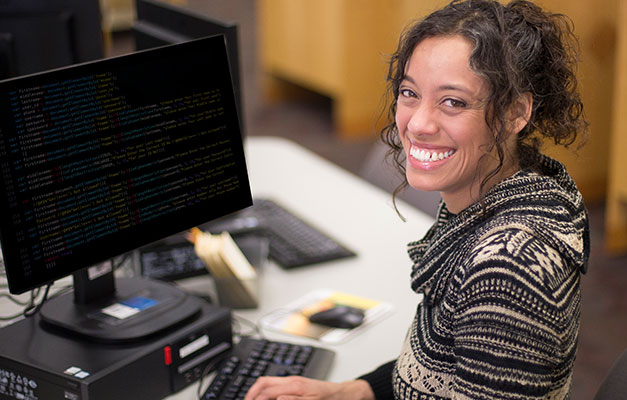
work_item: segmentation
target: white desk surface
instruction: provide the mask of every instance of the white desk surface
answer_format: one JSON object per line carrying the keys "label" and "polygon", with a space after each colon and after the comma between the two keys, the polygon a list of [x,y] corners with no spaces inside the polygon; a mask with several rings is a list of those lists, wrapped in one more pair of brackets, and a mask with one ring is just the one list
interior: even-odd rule
{"label": "white desk surface", "polygon": [[397,356],[420,299],[409,287],[410,262],[406,250],[406,243],[421,238],[432,223],[432,218],[408,206],[403,206],[401,210],[408,222],[403,222],[393,208],[391,195],[297,145],[286,140],[273,138],[251,138],[247,148],[251,184],[254,196],[272,197],[342,242],[357,253],[357,257],[286,271],[271,263],[262,272],[261,306],[258,310],[238,313],[246,318],[255,320],[312,290],[327,288],[392,303],[395,310],[389,317],[342,344],[332,348],[337,352],[336,361],[328,379],[335,381],[351,379]]}
{"label": "white desk surface", "polygon": [[[400,201],[399,206],[407,222],[403,222],[397,215],[392,204],[391,195],[296,144],[284,139],[269,137],[249,137],[246,142],[246,152],[250,182],[254,196],[272,198],[343,243],[357,253],[356,257],[287,270],[282,269],[270,261],[260,270],[260,306],[253,310],[236,310],[234,315],[256,322],[265,315],[284,306],[311,291],[318,289],[330,289],[391,303],[395,309],[388,317],[364,329],[361,333],[340,344],[331,345],[265,330],[264,335],[271,339],[307,343],[326,347],[336,351],[336,359],[327,379],[337,382],[354,378],[397,356],[421,297],[410,290],[409,284],[410,262],[406,252],[406,243],[422,237],[433,221],[431,217]],[[167,398],[171,400],[196,399],[196,385],[192,385],[184,390]],[[15,309],[6,299],[0,299],[0,310]]]}
{"label": "white desk surface", "polygon": [[[391,195],[291,141],[272,137],[251,137],[247,139],[246,152],[250,180],[254,197],[272,198],[338,240],[357,253],[357,257],[287,270],[282,269],[272,262],[266,264],[260,274],[260,307],[254,310],[235,311],[234,314],[255,322],[268,313],[281,308],[313,290],[326,288],[391,303],[395,308],[388,317],[366,328],[357,335],[338,345],[322,344],[316,341],[264,330],[264,335],[270,339],[309,343],[335,350],[336,358],[327,380],[338,382],[353,379],[397,357],[421,297],[412,291],[409,285],[411,264],[406,251],[406,243],[421,238],[434,221],[431,217],[404,203],[399,203],[399,208],[407,221],[403,223],[393,208]],[[167,399],[195,399],[195,385]]]}

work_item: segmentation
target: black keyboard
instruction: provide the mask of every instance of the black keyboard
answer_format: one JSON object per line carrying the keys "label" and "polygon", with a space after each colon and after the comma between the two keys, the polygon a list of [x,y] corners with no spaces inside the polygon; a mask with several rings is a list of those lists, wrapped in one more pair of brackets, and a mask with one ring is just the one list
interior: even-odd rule
{"label": "black keyboard", "polygon": [[206,225],[206,229],[213,233],[228,231],[235,237],[239,234],[246,234],[256,232],[269,238],[269,256],[284,268],[289,268],[354,256],[355,253],[302,219],[278,204],[272,200],[255,198],[253,206],[237,213]]}
{"label": "black keyboard", "polygon": [[324,379],[327,374],[334,359],[335,353],[329,350],[314,346],[302,345],[245,337],[235,345],[230,354],[222,363],[218,369],[218,373],[210,385],[200,398],[204,400],[223,399],[228,400],[243,399],[246,393],[259,376],[280,376],[299,375],[316,379]]}

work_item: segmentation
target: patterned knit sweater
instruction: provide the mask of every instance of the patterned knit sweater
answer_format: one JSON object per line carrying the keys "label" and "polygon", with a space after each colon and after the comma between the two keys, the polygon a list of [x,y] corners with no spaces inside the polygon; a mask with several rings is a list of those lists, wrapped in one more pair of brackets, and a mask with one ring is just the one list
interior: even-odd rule
{"label": "patterned knit sweater", "polygon": [[588,220],[582,197],[561,163],[542,156],[540,172],[523,170],[492,188],[482,201],[455,215],[442,205],[436,222],[422,240],[408,244],[408,251],[413,263],[411,282],[413,291],[425,294],[398,359],[363,377],[370,383],[378,399],[391,398],[406,399],[568,399],[576,350],[580,311],[579,274],[586,271],[589,248]]}

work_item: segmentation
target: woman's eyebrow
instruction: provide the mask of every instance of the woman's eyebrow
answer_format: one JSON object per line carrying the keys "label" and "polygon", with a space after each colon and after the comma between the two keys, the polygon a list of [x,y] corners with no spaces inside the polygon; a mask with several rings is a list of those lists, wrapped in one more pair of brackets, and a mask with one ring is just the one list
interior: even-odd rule
{"label": "woman's eyebrow", "polygon": [[457,84],[445,84],[440,86],[436,89],[439,91],[457,91],[472,95],[474,94],[474,92],[470,90],[470,89],[463,85]]}
{"label": "woman's eyebrow", "polygon": [[[436,90],[441,91],[449,91],[447,90],[457,91],[469,94],[469,95],[473,95],[475,93],[469,89],[465,86],[460,84],[444,84],[439,86]],[[412,77],[408,75],[404,75],[401,82],[406,81],[407,81],[415,85],[416,83],[415,81]]]}
{"label": "woman's eyebrow", "polygon": [[403,75],[401,82],[405,81],[409,81],[410,83],[415,84],[415,82],[409,75],[405,74],[406,75]]}

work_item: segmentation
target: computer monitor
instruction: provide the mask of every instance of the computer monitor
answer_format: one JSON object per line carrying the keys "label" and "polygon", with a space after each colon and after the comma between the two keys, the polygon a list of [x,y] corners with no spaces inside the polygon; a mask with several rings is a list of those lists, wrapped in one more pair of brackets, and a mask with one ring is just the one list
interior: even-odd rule
{"label": "computer monitor", "polygon": [[233,22],[222,21],[184,7],[165,2],[161,0],[135,0],[137,18],[132,28],[135,41],[135,49],[142,50],[165,45],[179,43],[203,37],[220,34],[226,37],[227,47],[230,63],[231,73],[242,134],[245,134],[245,125],[243,119],[243,106],[240,70],[238,35],[237,24]]}
{"label": "computer monitor", "polygon": [[[232,87],[224,37],[216,36],[13,79],[0,82],[0,207],[0,238],[9,287],[11,293],[21,293],[74,273],[74,300],[68,296],[55,297],[44,304],[40,315],[46,324],[97,340],[133,340],[148,336],[192,316],[197,308],[189,302],[187,296],[170,285],[139,277],[111,282],[112,278],[88,276],[100,271],[89,267],[147,244],[251,205],[252,201]],[[125,306],[138,315],[127,319],[114,313]],[[104,285],[103,292],[94,296],[94,288],[83,288],[83,282]]]}
{"label": "computer monitor", "polygon": [[0,80],[56,68],[76,63],[95,60],[103,57],[103,35],[100,23],[101,18],[98,0],[1,0],[0,5]]}

